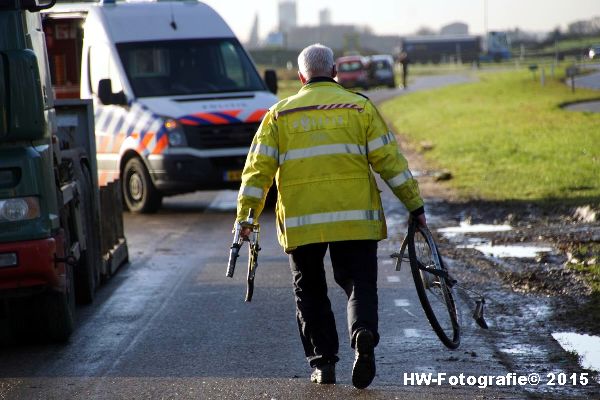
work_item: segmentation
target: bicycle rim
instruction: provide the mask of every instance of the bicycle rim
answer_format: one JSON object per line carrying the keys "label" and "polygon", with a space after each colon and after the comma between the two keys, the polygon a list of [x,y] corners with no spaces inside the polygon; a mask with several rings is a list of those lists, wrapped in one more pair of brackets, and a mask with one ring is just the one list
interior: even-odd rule
{"label": "bicycle rim", "polygon": [[460,343],[460,330],[456,305],[454,299],[452,288],[448,286],[444,279],[422,270],[419,266],[420,264],[428,268],[439,270],[445,270],[432,238],[417,227],[412,227],[409,233],[410,239],[408,246],[411,269],[417,292],[423,309],[434,331],[445,346],[451,349],[457,349]]}

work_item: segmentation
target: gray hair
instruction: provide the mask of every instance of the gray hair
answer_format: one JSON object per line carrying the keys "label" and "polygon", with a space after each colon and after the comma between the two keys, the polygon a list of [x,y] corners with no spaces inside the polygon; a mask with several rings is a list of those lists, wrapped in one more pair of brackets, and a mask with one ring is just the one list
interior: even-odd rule
{"label": "gray hair", "polygon": [[331,75],[334,64],[334,55],[332,50],[328,47],[317,43],[304,48],[298,56],[298,62],[299,70],[303,76],[309,79],[313,77],[322,76],[330,77]]}

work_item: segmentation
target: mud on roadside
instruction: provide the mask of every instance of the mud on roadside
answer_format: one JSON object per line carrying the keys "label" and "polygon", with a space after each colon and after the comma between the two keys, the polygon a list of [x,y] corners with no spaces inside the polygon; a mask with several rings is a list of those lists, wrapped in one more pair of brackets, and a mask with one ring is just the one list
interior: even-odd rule
{"label": "mud on roadside", "polygon": [[[419,182],[420,189],[428,204],[428,210],[436,214],[427,216],[434,221],[435,227],[465,224],[471,225],[484,224],[511,226],[512,230],[463,235],[465,240],[477,238],[493,246],[526,244],[533,247],[553,247],[551,252],[539,254],[532,258],[521,258],[515,257],[504,259],[487,256],[472,248],[457,248],[458,243],[440,237],[448,256],[471,263],[483,270],[492,269],[506,286],[517,292],[560,297],[566,302],[574,305],[575,310],[564,310],[572,320],[573,314],[569,311],[580,311],[584,305],[588,314],[594,308],[596,316],[600,316],[600,199],[587,206],[577,206],[557,204],[539,204],[521,201],[503,202],[476,200],[461,200],[446,183],[438,181],[439,174],[429,168],[418,149],[411,146],[400,137],[400,146]],[[600,317],[593,321],[586,315],[581,328],[595,334],[600,334]],[[595,279],[585,272],[582,266],[598,264],[598,275]]]}
{"label": "mud on roadside", "polygon": [[[548,246],[554,249],[551,253],[530,258],[509,257],[505,258],[492,257],[472,248],[459,248],[456,242],[438,234],[442,254],[453,261],[452,272],[461,283],[485,293],[487,305],[486,315],[498,358],[512,371],[521,374],[534,372],[542,374],[565,373],[569,375],[583,372],[578,354],[565,351],[551,336],[557,332],[570,332],[595,335],[600,334],[600,294],[593,291],[589,280],[569,263],[569,251],[583,243],[600,243],[600,224],[596,222],[584,222],[577,220],[567,208],[551,210],[533,205],[495,204],[483,202],[449,202],[438,200],[433,208],[442,215],[435,222],[435,228],[442,224],[457,225],[460,221],[474,224],[506,224],[512,227],[510,231],[464,235],[468,238],[475,236],[496,246],[524,243],[535,246]],[[598,390],[598,377],[594,371],[586,371],[597,381],[590,386],[578,386],[525,388],[529,397],[550,398],[592,398],[591,394]]]}
{"label": "mud on roadside", "polygon": [[[477,250],[468,248],[458,248],[449,239],[439,238],[449,257],[471,263],[483,270],[491,269],[502,282],[516,292],[561,298],[564,306],[564,310],[557,310],[556,317],[560,319],[568,317],[569,323],[584,322],[581,328],[592,334],[600,334],[600,320],[589,317],[590,306],[600,306],[597,301],[599,293],[593,290],[591,276],[577,267],[592,263],[597,263],[600,258],[598,252],[600,241],[600,222],[584,222],[574,217],[574,211],[570,208],[561,209],[557,207],[550,209],[532,205],[498,204],[479,202],[468,202],[464,203],[446,203],[437,207],[445,215],[458,217],[462,222],[466,221],[471,224],[505,224],[513,227],[509,231],[486,233],[476,233],[477,237],[488,242],[493,246],[526,244],[533,247],[550,247],[552,251],[539,254],[531,258],[508,257],[499,258],[486,255]],[[572,318],[581,312],[583,306],[587,310],[582,321],[577,321]],[[591,251],[577,255],[576,251],[586,245]],[[596,309],[595,315],[600,315],[600,307]]]}
{"label": "mud on roadside", "polygon": [[[600,282],[594,283],[581,267],[589,263],[600,264],[600,208],[598,202],[583,210],[572,206],[511,202],[463,201],[444,183],[436,181],[436,174],[429,170],[420,153],[401,141],[401,146],[412,170],[418,178],[422,194],[425,198],[430,226],[435,229],[452,226],[485,224],[510,226],[510,230],[491,232],[465,233],[455,239],[438,233],[442,256],[451,260],[451,271],[460,282],[485,293],[487,304],[487,317],[497,356],[511,371],[526,374],[530,372],[547,373],[581,373],[582,367],[578,365],[579,355],[567,352],[552,337],[553,332],[573,332],[596,335],[600,333]],[[593,371],[585,371],[596,377],[591,386],[539,387],[526,389],[528,397],[554,398],[587,398],[598,389],[598,378]],[[547,247],[553,250],[530,257],[496,257],[487,255],[469,245],[475,242],[484,242],[493,247],[508,245],[527,245],[533,247]]]}

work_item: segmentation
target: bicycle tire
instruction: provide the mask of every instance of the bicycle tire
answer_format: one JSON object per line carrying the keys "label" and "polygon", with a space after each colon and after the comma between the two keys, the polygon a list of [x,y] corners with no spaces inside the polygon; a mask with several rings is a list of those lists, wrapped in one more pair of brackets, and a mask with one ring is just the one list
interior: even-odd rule
{"label": "bicycle tire", "polygon": [[[420,226],[415,222],[410,222],[408,232],[408,248],[410,265],[412,274],[419,299],[428,321],[438,337],[445,346],[451,349],[457,349],[460,344],[460,326],[458,320],[458,314],[452,288],[445,279],[428,272],[419,267],[419,263],[427,267],[447,272],[437,248],[435,241],[427,229]],[[431,298],[442,301],[432,305]],[[431,291],[431,296],[427,293]]]}

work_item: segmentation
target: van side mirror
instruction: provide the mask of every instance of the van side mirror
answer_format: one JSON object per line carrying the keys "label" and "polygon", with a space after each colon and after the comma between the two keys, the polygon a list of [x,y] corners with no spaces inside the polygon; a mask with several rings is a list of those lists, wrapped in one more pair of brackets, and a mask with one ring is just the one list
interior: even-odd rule
{"label": "van side mirror", "polygon": [[105,105],[126,105],[127,103],[126,98],[123,91],[116,93],[112,93],[112,83],[110,79],[101,79],[98,84],[98,88],[97,92],[99,100]]}
{"label": "van side mirror", "polygon": [[266,70],[264,76],[265,82],[270,92],[274,93],[272,94],[277,94],[278,90],[278,82],[276,72],[275,70]]}
{"label": "van side mirror", "polygon": [[31,12],[35,12],[50,8],[54,6],[57,0],[21,0],[21,8],[27,10]]}

